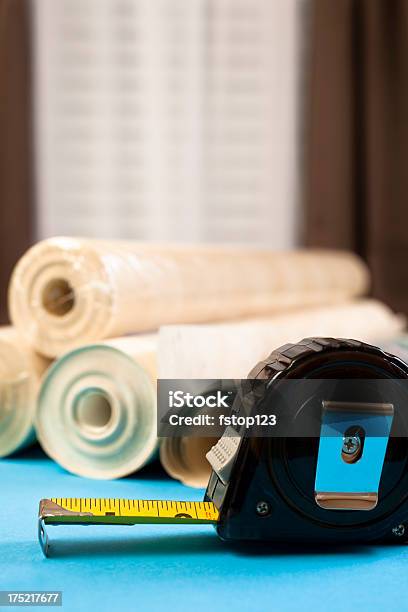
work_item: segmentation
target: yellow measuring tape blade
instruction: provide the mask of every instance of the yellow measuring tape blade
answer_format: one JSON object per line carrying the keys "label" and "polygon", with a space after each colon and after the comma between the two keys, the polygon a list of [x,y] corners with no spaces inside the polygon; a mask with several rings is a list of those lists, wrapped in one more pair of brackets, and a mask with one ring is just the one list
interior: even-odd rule
{"label": "yellow measuring tape blade", "polygon": [[51,498],[41,500],[39,510],[39,539],[43,552],[47,557],[49,545],[45,525],[65,525],[69,524],[90,525],[104,524],[109,525],[131,525],[151,523],[162,524],[213,524],[218,521],[219,513],[215,505],[211,502],[168,501],[160,500],[135,500],[104,498]]}
{"label": "yellow measuring tape blade", "polygon": [[135,500],[104,498],[51,498],[40,501],[39,517],[46,524],[128,524],[150,523],[201,524],[217,522],[219,514],[215,505],[211,502],[166,501],[160,500]]}

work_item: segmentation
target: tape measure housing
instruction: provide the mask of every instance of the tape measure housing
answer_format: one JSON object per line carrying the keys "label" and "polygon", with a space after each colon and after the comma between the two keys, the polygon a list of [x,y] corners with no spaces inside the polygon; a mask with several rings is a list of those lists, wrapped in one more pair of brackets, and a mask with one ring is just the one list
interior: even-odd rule
{"label": "tape measure housing", "polygon": [[[241,437],[238,448],[227,470],[213,470],[208,484],[205,499],[214,502],[221,513],[215,529],[222,540],[230,541],[258,541],[322,543],[333,542],[337,543],[382,541],[401,542],[407,538],[399,536],[408,533],[408,450],[407,437],[389,437],[378,492],[378,501],[363,491],[359,494],[360,511],[352,493],[347,496],[353,510],[347,510],[347,501],[341,500],[335,495],[334,508],[330,508],[325,495],[320,497],[320,506],[316,490],[316,472],[319,456],[319,431],[316,437],[250,438],[230,429],[229,434]],[[353,340],[338,340],[330,338],[308,338],[297,344],[289,344],[277,350],[253,369],[246,382],[253,396],[252,410],[256,413],[262,403],[273,402],[276,383],[285,379],[323,378],[334,379],[389,379],[395,382],[408,378],[408,365],[376,347]],[[399,420],[408,436],[408,393],[406,400],[395,407],[394,421]],[[294,422],[302,415],[299,406],[288,403],[285,408]],[[343,503],[342,510],[336,509],[336,503]],[[364,398],[364,386],[358,392]],[[336,400],[336,396],[323,398],[327,400]],[[304,405],[309,409],[310,403],[305,399]]]}

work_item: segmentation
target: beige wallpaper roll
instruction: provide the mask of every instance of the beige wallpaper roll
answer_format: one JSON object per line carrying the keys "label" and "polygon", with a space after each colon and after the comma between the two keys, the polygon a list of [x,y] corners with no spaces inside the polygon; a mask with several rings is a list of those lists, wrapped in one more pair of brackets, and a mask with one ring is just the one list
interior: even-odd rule
{"label": "beige wallpaper roll", "polygon": [[0,327],[0,457],[4,457],[17,451],[35,441],[34,421],[36,402],[41,378],[50,363],[50,361],[35,354],[12,327]]}
{"label": "beige wallpaper roll", "polygon": [[155,456],[158,446],[157,433],[156,372],[156,336],[141,335],[116,339],[97,344],[87,345],[67,353],[54,363],[44,379],[39,397],[36,419],[37,436],[44,449],[53,459],[70,472],[86,477],[100,479],[120,478],[138,470]]}
{"label": "beige wallpaper roll", "polygon": [[288,342],[296,342],[308,336],[336,337],[351,338],[374,343],[397,336],[405,327],[406,323],[404,317],[394,314],[387,306],[376,300],[367,299],[336,306],[315,308],[269,318],[208,325],[197,325],[165,326],[160,329],[158,349],[158,370],[160,378],[208,378],[245,378],[257,362],[265,357],[274,349]]}
{"label": "beige wallpaper roll", "polygon": [[10,314],[13,322],[29,342],[42,354],[53,357],[82,344],[127,334],[157,329],[160,325],[178,323],[198,323],[270,314],[283,309],[339,302],[364,294],[368,285],[368,270],[360,259],[347,252],[303,250],[285,253],[238,247],[160,245],[126,242],[113,242],[67,238],[54,238],[37,244],[28,251],[18,263],[12,276],[9,293]]}
{"label": "beige wallpaper roll", "polygon": [[[230,378],[234,379],[245,378],[258,361],[265,358],[275,349],[288,342],[295,342],[309,336],[347,337],[375,343],[398,336],[405,326],[405,319],[394,314],[386,305],[374,300],[362,300],[339,306],[327,306],[264,319],[249,320],[244,322],[207,325],[168,326],[160,329],[158,348],[158,369],[160,378],[179,379],[201,378],[206,379]],[[166,471],[173,477],[190,486],[206,487],[211,470],[205,455],[214,443],[213,438],[163,438],[160,450],[161,461]]]}

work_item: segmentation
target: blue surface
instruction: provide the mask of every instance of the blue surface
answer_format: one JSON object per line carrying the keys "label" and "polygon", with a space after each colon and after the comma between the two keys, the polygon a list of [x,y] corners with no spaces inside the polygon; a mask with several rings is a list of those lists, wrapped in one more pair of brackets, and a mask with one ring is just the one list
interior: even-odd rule
{"label": "blue surface", "polygon": [[314,550],[266,550],[231,548],[218,540],[211,526],[179,526],[89,527],[49,527],[53,557],[48,559],[43,558],[36,537],[36,514],[40,497],[75,496],[145,498],[201,499],[202,491],[192,490],[166,478],[157,467],[148,467],[136,477],[113,482],[90,481],[67,474],[37,450],[21,457],[0,461],[1,502],[0,507],[0,589],[62,590],[65,610],[109,610],[174,611],[190,609],[196,612],[223,609],[233,612],[244,610],[307,610],[348,610],[348,601],[359,610],[407,610],[408,592],[408,547],[396,546]]}

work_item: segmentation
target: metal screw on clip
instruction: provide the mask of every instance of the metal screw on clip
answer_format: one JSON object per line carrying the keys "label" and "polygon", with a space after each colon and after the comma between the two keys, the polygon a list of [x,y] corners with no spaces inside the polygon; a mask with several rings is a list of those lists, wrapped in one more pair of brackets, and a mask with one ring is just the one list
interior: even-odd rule
{"label": "metal screw on clip", "polygon": [[402,537],[405,533],[405,528],[403,524],[400,524],[396,526],[392,529],[393,536],[394,535],[397,537]]}
{"label": "metal screw on clip", "polygon": [[256,506],[256,511],[259,516],[265,516],[269,514],[271,509],[269,504],[265,501],[259,501]]}
{"label": "metal screw on clip", "polygon": [[355,436],[348,436],[344,437],[343,442],[343,446],[342,451],[347,454],[352,455],[354,454],[360,449],[361,445],[361,440],[359,436],[353,435]]}
{"label": "metal screw on clip", "polygon": [[357,434],[347,435],[343,436],[342,454],[343,460],[347,463],[354,463],[360,458],[362,449],[362,441],[361,437]]}

